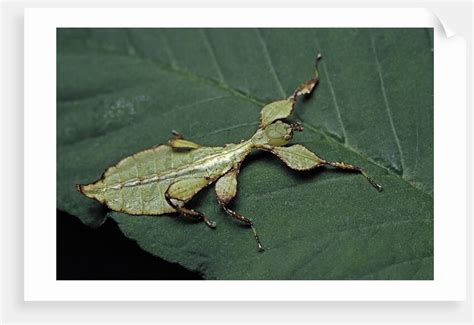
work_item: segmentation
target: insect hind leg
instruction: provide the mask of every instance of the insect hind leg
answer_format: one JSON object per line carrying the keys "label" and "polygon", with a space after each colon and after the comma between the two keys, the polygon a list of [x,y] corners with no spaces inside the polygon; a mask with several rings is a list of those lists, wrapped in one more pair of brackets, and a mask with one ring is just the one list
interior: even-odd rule
{"label": "insect hind leg", "polygon": [[165,193],[165,197],[168,204],[175,209],[175,210],[183,215],[192,217],[200,220],[204,222],[209,228],[214,229],[216,228],[216,224],[215,222],[210,220],[207,216],[200,212],[193,209],[187,208],[183,206],[180,206],[174,202],[173,203],[174,200],[181,201],[170,197],[169,193]]}

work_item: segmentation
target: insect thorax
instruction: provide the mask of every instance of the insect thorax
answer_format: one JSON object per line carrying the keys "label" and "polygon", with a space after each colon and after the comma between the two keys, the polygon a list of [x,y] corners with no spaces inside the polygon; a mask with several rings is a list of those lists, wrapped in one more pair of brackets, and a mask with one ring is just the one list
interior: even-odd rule
{"label": "insect thorax", "polygon": [[291,140],[293,136],[293,131],[292,126],[288,124],[280,121],[275,122],[263,128],[258,129],[254,136],[253,136],[251,140],[256,147],[268,146],[283,146],[287,144]]}

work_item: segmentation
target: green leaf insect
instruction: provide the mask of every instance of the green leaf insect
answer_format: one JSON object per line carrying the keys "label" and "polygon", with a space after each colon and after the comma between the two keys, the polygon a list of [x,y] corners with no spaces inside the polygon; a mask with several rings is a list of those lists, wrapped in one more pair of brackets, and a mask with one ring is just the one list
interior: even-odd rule
{"label": "green leaf insect", "polygon": [[360,168],[344,162],[332,162],[326,160],[298,144],[286,146],[292,138],[295,131],[304,131],[299,123],[287,123],[287,119],[295,108],[297,97],[311,93],[319,81],[318,62],[321,57],[319,54],[316,60],[313,78],[301,84],[290,97],[269,103],[262,108],[259,128],[251,138],[238,144],[227,144],[221,147],[206,147],[185,139],[177,132],[173,130],[173,137],[164,145],[159,145],[124,158],[115,165],[108,168],[99,180],[87,185],[77,185],[77,190],[86,196],[106,205],[112,210],[134,215],[159,215],[167,213],[178,213],[192,217],[202,221],[212,229],[217,225],[201,212],[186,207],[186,203],[192,199],[200,190],[214,183],[218,201],[223,210],[232,217],[249,226],[253,232],[259,251],[264,250],[252,221],[239,213],[231,210],[228,206],[237,193],[237,178],[242,161],[255,149],[271,152],[281,159],[291,169],[303,171],[325,166],[361,173],[379,192],[383,189]]}

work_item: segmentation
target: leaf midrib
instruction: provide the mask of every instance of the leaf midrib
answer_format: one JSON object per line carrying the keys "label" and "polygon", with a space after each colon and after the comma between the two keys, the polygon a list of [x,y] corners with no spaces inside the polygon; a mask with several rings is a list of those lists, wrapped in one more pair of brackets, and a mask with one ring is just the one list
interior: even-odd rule
{"label": "leaf midrib", "polygon": [[[155,65],[158,68],[170,72],[175,73],[192,82],[200,84],[204,84],[218,88],[233,95],[244,99],[254,104],[261,106],[267,105],[264,101],[255,96],[241,91],[222,82],[181,69],[176,66],[170,64],[157,59],[147,58],[135,55],[136,56],[125,55],[102,47],[95,42],[92,42],[87,45],[93,45],[91,48],[97,50],[97,54],[112,55],[117,57],[132,58]],[[323,136],[327,141],[352,152],[361,158],[383,169],[392,176],[401,180],[418,191],[432,199],[433,198],[433,194],[421,188],[393,171],[370,157],[350,146],[339,141],[325,131],[302,120],[298,113],[294,112],[293,114],[298,118],[305,127],[315,133]]]}

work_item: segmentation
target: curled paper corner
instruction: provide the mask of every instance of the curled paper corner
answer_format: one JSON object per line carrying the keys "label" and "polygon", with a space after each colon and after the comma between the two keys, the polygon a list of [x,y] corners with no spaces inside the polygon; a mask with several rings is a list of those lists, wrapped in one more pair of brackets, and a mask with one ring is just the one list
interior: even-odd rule
{"label": "curled paper corner", "polygon": [[450,38],[457,34],[456,33],[453,28],[451,28],[450,24],[446,23],[448,19],[444,18],[441,17],[435,14],[434,15],[437,19],[439,23],[443,29],[445,34],[447,38]]}
{"label": "curled paper corner", "polygon": [[446,38],[451,38],[456,35],[457,35],[459,31],[462,31],[465,23],[465,19],[463,19],[463,8],[451,7],[442,6],[435,8],[430,8],[431,13],[441,28],[444,32]]}

